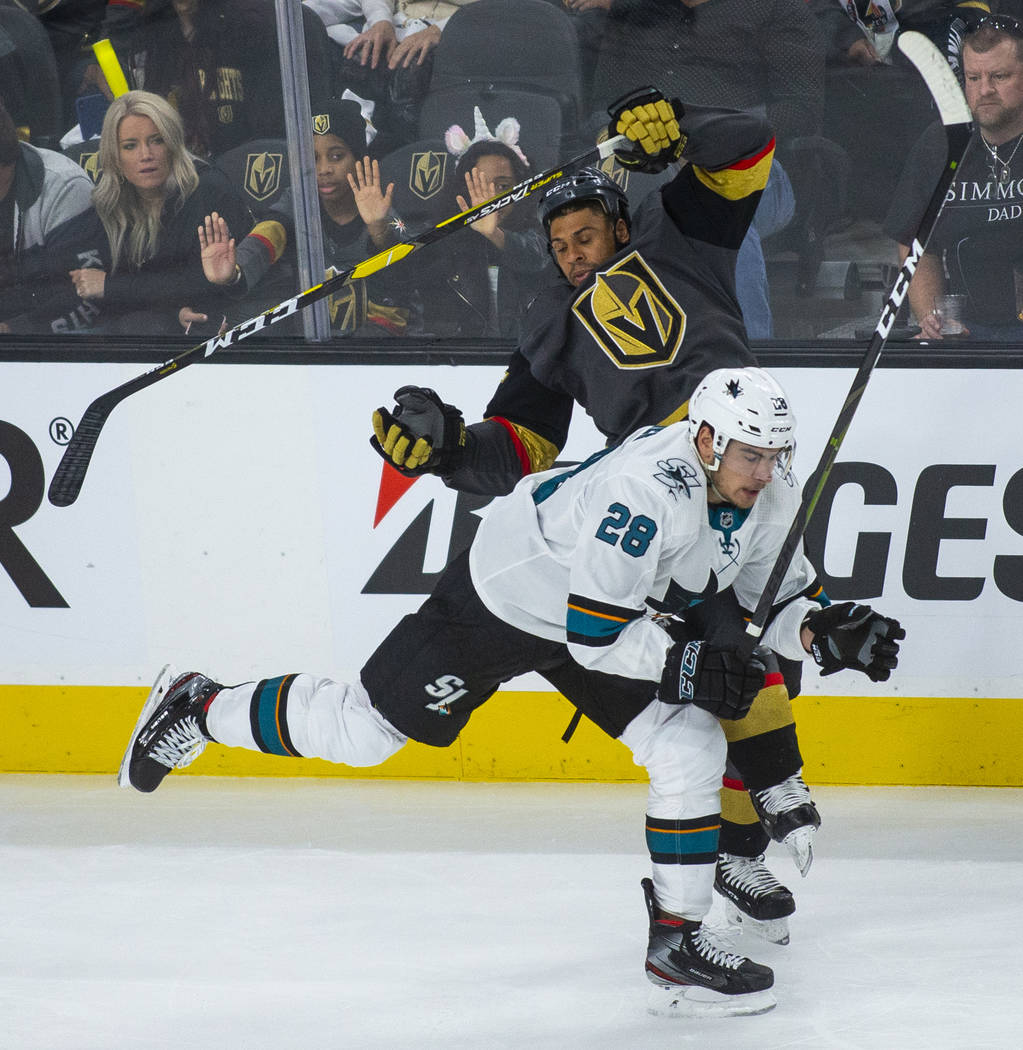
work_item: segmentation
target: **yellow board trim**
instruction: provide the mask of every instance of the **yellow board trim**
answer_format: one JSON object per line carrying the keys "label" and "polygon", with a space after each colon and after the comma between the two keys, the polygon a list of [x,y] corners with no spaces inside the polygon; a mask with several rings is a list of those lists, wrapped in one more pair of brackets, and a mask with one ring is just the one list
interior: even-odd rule
{"label": "yellow board trim", "polygon": [[[794,705],[806,779],[814,784],[1023,786],[1023,757],[1017,744],[1023,733],[1023,700],[975,698],[798,697]],[[477,712],[461,738],[451,748],[437,749],[413,743],[375,769],[351,769],[312,759],[291,759],[211,745],[193,766],[177,775],[320,776],[486,780],[644,781],[645,774],[622,744],[609,738],[585,718],[568,745],[560,739],[574,709],[556,693],[502,692]],[[148,688],[0,685],[0,772],[115,773]]]}

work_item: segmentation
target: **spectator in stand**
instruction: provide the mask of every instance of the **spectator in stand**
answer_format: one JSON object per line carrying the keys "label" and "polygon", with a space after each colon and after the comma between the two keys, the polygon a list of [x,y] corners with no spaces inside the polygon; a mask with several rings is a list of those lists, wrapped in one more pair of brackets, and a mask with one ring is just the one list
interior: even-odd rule
{"label": "spectator in stand", "polygon": [[[131,83],[167,98],[180,112],[186,131],[186,146],[194,155],[205,158],[222,153],[249,140],[262,137],[284,137],[285,127],[274,0],[152,0],[127,9],[113,4],[105,31],[111,38]],[[326,29],[311,10],[304,20],[311,96],[325,97],[331,94]],[[80,92],[95,91],[97,87],[109,93],[99,68],[90,62]],[[319,41],[313,34],[313,28],[323,37]]]}
{"label": "spectator in stand", "polygon": [[[339,270],[355,265],[370,255],[397,243],[405,226],[392,210],[393,184],[383,188],[378,161],[366,156],[366,126],[357,101],[331,99],[314,106],[312,124],[325,263]],[[279,263],[294,235],[290,187],[238,245],[229,233],[232,227],[220,214],[208,215],[198,230],[204,271],[210,283],[235,288],[234,295],[245,295],[263,283],[272,267]],[[332,327],[336,334],[404,333],[409,313],[404,305],[394,305],[402,296],[404,282],[397,279],[393,271],[385,271],[349,285],[330,299]]]}
{"label": "spectator in stand", "polygon": [[177,332],[180,308],[198,303],[215,304],[223,295],[203,277],[195,231],[206,215],[215,210],[240,227],[249,223],[248,209],[222,172],[191,156],[185,147],[183,126],[179,115],[165,99],[146,91],[131,91],[114,100],[105,116],[99,149],[102,174],[92,194],[93,207],[55,230],[54,241],[36,259],[37,272],[63,265],[66,275],[53,300],[20,319],[17,330],[71,331],[85,327],[116,334]]}
{"label": "spectator in stand", "polygon": [[[1019,271],[1020,289],[1023,294],[1023,217],[1018,201],[1023,171],[1023,26],[1009,16],[991,16],[981,21],[965,36],[962,52],[965,96],[974,118],[972,142],[945,199],[945,206],[908,289],[909,303],[921,328],[920,338],[942,339],[942,317],[935,298],[946,293],[966,295],[964,319],[969,337],[985,340],[1018,341],[1023,338],[1023,295],[1015,291],[1014,269]],[[911,153],[885,221],[885,230],[898,242],[900,261],[905,259],[920,218],[946,159],[946,144],[940,123],[925,130]]]}
{"label": "spectator in stand", "polygon": [[[615,98],[636,87],[639,81],[656,81],[668,95],[684,99],[687,104],[726,107],[765,114],[775,131],[780,156],[791,139],[820,133],[824,82],[823,42],[820,30],[804,0],[751,0],[737,5],[726,0],[611,0],[603,41],[594,74],[591,100]],[[600,104],[590,101],[589,111],[601,110]]]}
{"label": "spectator in stand", "polygon": [[945,52],[953,67],[958,70],[962,36],[968,27],[990,12],[989,3],[979,0],[854,0],[855,17],[832,0],[809,0],[810,5],[821,23],[826,38],[826,61],[831,64],[872,66],[889,61],[892,46],[900,30],[917,30],[927,35]]}
{"label": "spectator in stand", "polygon": [[[604,35],[593,77],[593,98],[612,98],[631,90],[641,80],[656,81],[668,94],[684,99],[686,104],[725,107],[765,115],[776,133],[778,165],[794,175],[816,161],[815,153],[790,154],[798,139],[821,134],[824,79],[823,43],[820,30],[804,0],[749,0],[741,5],[723,0],[610,0]],[[773,334],[765,262],[756,226],[750,228],[738,259],[737,278],[739,298],[751,337],[768,338]],[[813,211],[815,197],[827,191],[820,177],[804,177],[803,200],[783,172],[778,173],[763,203],[764,238],[787,226],[799,207],[803,224]]]}
{"label": "spectator in stand", "polygon": [[328,37],[343,49],[357,37],[364,36],[363,43],[359,50],[366,50],[369,63],[375,69],[382,58],[385,62],[389,49],[388,42],[394,39],[393,26],[394,0],[303,0],[304,4],[316,13],[326,27]]}
{"label": "spectator in stand", "polygon": [[92,183],[83,170],[69,158],[50,150],[40,149],[20,140],[12,118],[0,101],[0,304],[0,318],[12,317],[32,307],[43,290],[38,283],[24,284],[22,260],[35,249],[43,249],[52,241],[54,233],[62,224],[88,210],[91,205]]}
{"label": "spectator in stand", "polygon": [[365,18],[365,29],[346,43],[335,67],[336,86],[340,90],[348,89],[361,98],[374,103],[373,120],[389,150],[416,138],[419,107],[428,87],[432,68],[432,52],[440,40],[442,30],[451,14],[475,0],[387,0],[392,16],[388,21],[378,18],[374,9],[380,0],[316,0],[326,4],[361,5]]}
{"label": "spectator in stand", "polygon": [[[537,293],[548,259],[546,241],[536,227],[531,207],[513,205],[480,220],[451,237],[449,250],[431,260],[421,272],[424,325],[428,331],[455,336],[483,336],[516,338],[526,309]],[[510,188],[533,173],[518,144],[520,125],[514,118],[504,118],[492,134],[477,107],[473,139],[459,126],[449,127],[444,139],[449,152],[458,159],[454,179],[454,187],[463,188],[445,208],[446,215],[472,207]]]}

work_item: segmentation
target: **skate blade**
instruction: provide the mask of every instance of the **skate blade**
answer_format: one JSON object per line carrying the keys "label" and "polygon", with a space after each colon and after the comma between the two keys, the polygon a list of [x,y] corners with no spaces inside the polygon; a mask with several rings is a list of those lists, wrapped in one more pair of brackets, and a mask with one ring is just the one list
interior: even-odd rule
{"label": "skate blade", "polygon": [[816,828],[812,825],[805,825],[795,829],[784,838],[782,843],[788,851],[801,875],[805,878],[812,864],[813,858],[813,845]]}
{"label": "skate blade", "polygon": [[768,1012],[778,1004],[772,991],[766,990],[736,995],[727,995],[696,986],[676,986],[666,987],[658,985],[650,989],[647,1005],[647,1012],[656,1016],[671,1018],[696,1018],[753,1015]]}
{"label": "skate blade", "polygon": [[117,777],[118,786],[127,788],[132,786],[129,777],[129,766],[134,744],[140,731],[163,699],[170,685],[176,676],[170,664],[164,666],[158,674],[136,722],[130,739],[121,761]]}
{"label": "skate blade", "polygon": [[784,946],[789,944],[790,937],[787,917],[769,920],[761,920],[755,919],[743,912],[731,900],[725,900],[726,917],[729,923],[770,943]]}

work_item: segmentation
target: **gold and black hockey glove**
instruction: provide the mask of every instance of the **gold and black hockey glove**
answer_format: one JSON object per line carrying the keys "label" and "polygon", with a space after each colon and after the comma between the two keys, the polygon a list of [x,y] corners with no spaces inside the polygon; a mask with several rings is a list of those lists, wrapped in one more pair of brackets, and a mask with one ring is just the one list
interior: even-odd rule
{"label": "gold and black hockey glove", "polygon": [[669,100],[658,90],[652,87],[643,87],[635,90],[618,99],[607,109],[611,118],[608,127],[608,137],[624,135],[633,143],[632,147],[615,150],[615,156],[623,166],[638,172],[655,174],[661,172],[670,163],[679,160],[687,140],[678,123],[684,112],[684,107],[678,99]]}
{"label": "gold and black hockey glove", "polygon": [[814,635],[810,651],[824,676],[845,669],[852,669],[864,673],[873,681],[886,681],[897,665],[899,649],[898,641],[905,638],[906,633],[897,620],[877,614],[869,606],[848,602],[823,608],[806,616],[803,623]]}
{"label": "gold and black hockey glove", "polygon": [[754,699],[763,687],[767,668],[759,649],[745,659],[734,646],[713,644],[703,640],[677,642],[668,651],[657,698],[667,704],[692,703],[720,719],[735,720],[743,718],[749,711]]}
{"label": "gold and black hockey glove", "polygon": [[406,385],[395,392],[395,409],[378,408],[373,414],[373,435],[370,439],[371,446],[389,463],[405,476],[414,477],[429,473],[444,474],[457,468],[464,454],[466,439],[466,429],[461,412],[453,406],[445,404],[432,389]]}

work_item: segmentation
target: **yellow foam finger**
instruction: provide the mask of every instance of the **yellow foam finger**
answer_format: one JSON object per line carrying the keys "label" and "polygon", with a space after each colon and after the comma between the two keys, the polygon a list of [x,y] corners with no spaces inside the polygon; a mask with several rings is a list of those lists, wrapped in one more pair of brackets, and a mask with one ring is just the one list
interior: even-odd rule
{"label": "yellow foam finger", "polygon": [[109,87],[115,98],[128,92],[129,88],[125,77],[110,40],[105,39],[95,42],[92,46],[97,61],[107,81]]}

